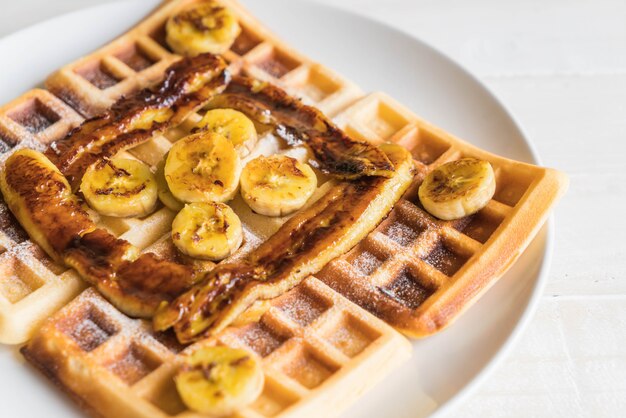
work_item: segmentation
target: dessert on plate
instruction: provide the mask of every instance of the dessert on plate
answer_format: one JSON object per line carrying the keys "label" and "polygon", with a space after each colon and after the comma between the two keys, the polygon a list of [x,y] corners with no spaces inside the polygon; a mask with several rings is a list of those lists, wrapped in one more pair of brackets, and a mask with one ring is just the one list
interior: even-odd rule
{"label": "dessert on plate", "polygon": [[425,337],[447,327],[511,266],[540,228],[567,185],[566,177],[557,171],[502,158],[479,149],[427,123],[383,93],[364,94],[355,84],[291,49],[233,0],[168,0],[127,34],[50,75],[45,85],[0,108],[0,139],[5,143],[0,179],[3,198],[0,265],[5,271],[0,298],[0,342],[25,343],[21,353],[88,412],[98,416],[323,416],[336,414],[410,356],[409,338]]}

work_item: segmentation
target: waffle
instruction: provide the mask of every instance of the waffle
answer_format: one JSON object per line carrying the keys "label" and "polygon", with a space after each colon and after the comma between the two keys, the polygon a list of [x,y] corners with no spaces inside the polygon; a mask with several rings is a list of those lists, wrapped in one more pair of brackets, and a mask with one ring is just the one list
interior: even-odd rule
{"label": "waffle", "polygon": [[108,417],[201,417],[184,407],[172,379],[181,361],[180,354],[203,346],[216,344],[249,349],[261,356],[265,380],[263,393],[252,405],[236,412],[236,416],[244,417],[331,416],[337,414],[364,390],[373,385],[384,372],[398,365],[410,355],[410,344],[388,326],[339,295],[312,276],[296,288],[274,300],[259,322],[228,328],[211,339],[201,341],[179,352],[180,347],[165,336],[152,334],[150,323],[130,319],[119,312],[92,288],[85,291],[48,321],[22,351],[26,358],[75,399],[83,408],[97,416]]}
{"label": "waffle", "polygon": [[[49,316],[76,296],[85,286],[80,278],[72,271],[53,262],[39,247],[31,241],[12,215],[4,202],[0,200],[0,343],[11,344],[24,342],[34,331],[44,318]],[[82,120],[81,116],[63,102],[45,90],[35,89],[0,108],[0,160],[4,160],[13,149],[25,147],[43,149],[45,145],[66,135],[70,129],[78,125]]]}
{"label": "waffle", "polygon": [[[360,88],[331,70],[304,57],[279,40],[233,0],[223,1],[238,14],[243,31],[226,56],[231,70],[275,83],[321,109],[351,136],[376,143],[391,141],[404,145],[413,152],[418,173],[411,188],[386,219],[355,248],[288,293],[274,300],[259,322],[236,325],[209,340],[196,344],[223,344],[248,347],[262,354],[267,382],[264,393],[251,408],[238,412],[238,416],[331,415],[408,356],[407,341],[365,309],[411,336],[426,336],[448,325],[506,271],[532,239],[564,189],[565,177],[555,171],[505,159],[478,149],[425,122],[381,92],[364,96]],[[7,273],[0,283],[0,342],[21,343],[60,307],[67,305],[44,324],[23,351],[25,356],[92,413],[103,416],[189,416],[171,383],[180,348],[164,335],[153,335],[145,322],[125,317],[90,288],[71,301],[85,287],[75,274],[54,263],[26,236],[2,203],[0,217],[2,223],[0,265]],[[65,135],[71,127],[109,107],[118,98],[162,79],[164,69],[179,57],[166,47],[164,25],[169,15],[195,0],[170,0],[132,30],[92,54],[66,66],[47,78],[46,90],[34,90],[0,109],[0,160],[14,147],[38,148]],[[496,171],[497,189],[492,201],[477,214],[459,221],[442,222],[425,213],[417,198],[417,188],[426,174],[441,163],[470,155],[489,161]],[[147,217],[126,219],[92,215],[97,224],[142,249],[171,259],[178,256],[169,236],[174,213],[163,206]],[[239,196],[230,203],[244,225],[244,245],[229,260],[243,257],[282,225],[286,218],[270,218],[253,213]],[[194,113],[184,124],[121,154],[155,166],[175,141],[187,134],[202,116]],[[304,148],[287,149],[268,132],[260,132],[259,144],[250,157],[283,151],[304,160],[307,156]],[[334,182],[318,172],[319,186],[312,199],[322,196]],[[255,317],[255,308],[243,315]]]}
{"label": "waffle", "polygon": [[[160,80],[166,67],[179,57],[172,52],[165,42],[165,24],[168,18],[178,10],[200,0],[178,0],[167,2],[149,17],[124,35],[90,55],[62,68],[47,79],[46,88],[86,116],[91,117],[110,107],[119,97]],[[259,79],[272,82],[320,109],[328,116],[333,116],[343,107],[363,94],[361,90],[354,84],[327,68],[314,62],[298,53],[281,41],[236,2],[232,0],[223,0],[225,4],[237,14],[242,31],[230,50],[224,54],[232,72],[241,72]]]}
{"label": "waffle", "polygon": [[[499,157],[477,148],[422,120],[384,93],[373,93],[363,98],[337,117],[337,123],[350,135],[377,143],[389,141],[401,144],[412,152],[418,172],[412,185],[384,221],[350,252],[332,261],[317,275],[334,289],[411,337],[425,337],[449,325],[486,290],[501,277],[522,253],[545,221],[552,206],[566,190],[567,178],[560,172]],[[497,187],[492,200],[476,214],[456,221],[442,221],[433,217],[421,206],[417,190],[427,173],[442,164],[465,157],[473,157],[488,161],[494,169]]]}

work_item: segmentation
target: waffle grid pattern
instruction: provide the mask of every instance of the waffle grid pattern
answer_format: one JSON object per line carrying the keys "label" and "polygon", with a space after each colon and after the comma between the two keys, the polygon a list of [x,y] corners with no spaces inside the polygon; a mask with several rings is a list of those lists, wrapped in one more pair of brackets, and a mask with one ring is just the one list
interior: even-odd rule
{"label": "waffle grid pattern", "polygon": [[[554,190],[558,181],[553,173],[545,169],[500,158],[479,150],[424,122],[387,96],[378,92],[362,97],[358,88],[318,64],[313,63],[293,52],[267,31],[234,2],[229,2],[239,15],[243,31],[226,56],[235,70],[239,69],[259,78],[268,79],[316,99],[310,101],[339,113],[334,119],[351,136],[378,143],[389,140],[404,145],[412,151],[419,173],[411,189],[385,222],[355,249],[329,266],[320,276],[329,284],[408,334],[418,336],[429,334],[446,325],[459,309],[447,307],[440,295],[455,294],[450,289],[456,283],[460,289],[470,274],[467,261],[483,258],[491,246],[492,264],[500,264],[500,270],[455,305],[463,307],[509,266],[534,234],[523,231],[521,247],[509,245],[516,252],[495,256],[501,245],[491,245],[497,238],[500,225],[507,225],[509,238],[516,233],[509,225],[512,218],[526,219],[518,214],[523,206],[528,211],[528,201],[540,201],[541,195]],[[65,67],[47,81],[51,89],[62,73],[73,80],[60,82],[60,86],[88,94],[68,101],[82,112],[89,107],[107,106],[119,96],[161,78],[163,69],[177,57],[165,49],[164,24],[170,14],[194,0],[184,0],[168,3],[127,34],[93,54]],[[467,155],[472,155],[489,160],[496,170],[498,188],[493,200],[481,212],[461,222],[441,222],[428,215],[418,204],[417,187],[427,172],[438,165]],[[8,151],[13,145],[36,147],[62,137],[82,120],[78,113],[46,90],[34,90],[0,109],[0,134]],[[169,232],[174,213],[163,207],[144,219],[123,219],[94,216],[100,225],[144,250]],[[137,158],[154,167],[175,141],[185,135],[202,116],[194,114],[181,126],[124,153],[128,157]],[[126,63],[135,73],[126,72],[127,87],[112,87],[102,90],[86,89],[84,75],[74,69],[107,65],[122,68],[116,60]],[[246,227],[247,242],[259,241],[275,231],[285,221],[256,215],[238,197],[231,203]],[[0,330],[0,340],[17,340],[10,337],[14,316],[7,312],[8,301],[0,310],[4,325]],[[279,152],[280,144],[270,135],[264,135],[257,154]],[[443,305],[449,316],[438,318],[443,307],[426,312],[436,299]],[[273,60],[289,61],[280,74],[269,63]],[[532,220],[532,228],[538,228],[547,214],[546,210]],[[75,278],[57,281],[69,289],[77,289]],[[149,65],[136,54],[163,57]],[[330,184],[324,184],[325,176],[319,176],[321,186],[315,196],[321,196]],[[173,252],[171,240],[161,238],[161,242]],[[13,221],[3,214],[5,225]],[[41,310],[41,319],[50,314]],[[311,91],[324,90],[323,96]],[[12,138],[23,138],[19,143]],[[48,309],[59,309],[56,304]]]}
{"label": "waffle grid pattern", "polygon": [[[164,69],[180,57],[171,50],[165,40],[165,25],[168,18],[176,11],[200,0],[180,0],[167,3],[152,15],[126,34],[92,54],[62,68],[46,81],[46,88],[88,117],[93,116],[110,107],[119,97],[152,84],[162,78]],[[236,2],[225,0],[225,4],[237,13],[242,31],[229,51],[223,55],[230,64],[229,69],[235,73],[242,72],[262,80],[274,82],[310,104],[314,104],[328,115],[332,115],[362,94],[358,87],[327,68],[312,62],[283,43],[252,17]]]}
{"label": "waffle grid pattern", "polygon": [[[146,321],[130,319],[119,312],[92,288],[85,291],[48,321],[23,350],[24,355],[54,381],[99,415],[110,417],[126,416],[147,417],[200,417],[186,408],[177,394],[173,378],[184,354],[205,345],[223,345],[246,348],[257,353],[261,358],[266,381],[263,394],[250,406],[236,413],[239,417],[313,416],[331,400],[336,407],[347,404],[351,395],[372,384],[370,374],[395,366],[408,357],[411,348],[408,342],[386,325],[346,300],[312,276],[300,286],[274,300],[259,322],[228,328],[213,338],[196,343],[182,350],[168,335],[155,335]],[[337,389],[336,381],[348,378],[355,387],[343,387],[350,390],[324,390],[331,387]]]}
{"label": "waffle grid pattern", "polygon": [[[347,300],[351,300],[411,336],[426,336],[447,325],[512,264],[544,221],[551,205],[562,191],[563,178],[553,171],[497,157],[474,147],[425,122],[381,92],[364,96],[358,87],[328,69],[305,58],[277,39],[234,1],[226,2],[239,16],[243,31],[226,56],[232,70],[274,82],[330,115],[350,136],[378,143],[390,140],[406,146],[413,154],[418,172],[413,185],[386,219],[353,250],[329,264],[322,272],[271,303],[259,322],[233,326],[204,344],[223,344],[247,347],[262,355],[267,382],[263,393],[254,405],[237,415],[252,417],[286,415],[318,416],[331,405],[348,404],[364,384],[371,385],[409,355],[408,342],[386,325]],[[91,288],[69,303],[85,286],[74,273],[54,263],[30,240],[0,201],[0,268],[5,273],[0,285],[0,343],[18,343],[27,340],[44,319],[66,306],[42,327],[23,353],[95,415],[115,416],[194,416],[180,403],[171,379],[181,349],[167,337],[152,335],[146,323],[124,317]],[[43,148],[45,144],[60,138],[84,119],[110,106],[118,97],[161,80],[165,68],[178,58],[164,43],[164,21],[177,9],[197,0],[169,1],[127,34],[88,56],[57,71],[45,84],[52,94],[39,88],[0,108],[0,161],[15,147]],[[495,170],[498,184],[494,199],[479,213],[462,221],[443,222],[430,217],[418,203],[417,188],[428,171],[441,164],[465,156],[474,156],[490,161]],[[144,250],[169,258],[179,258],[169,236],[173,212],[161,207],[143,219],[109,218],[92,214],[99,225]],[[244,245],[232,258],[242,257],[276,230],[286,219],[264,217],[253,213],[239,197],[230,203],[244,224]],[[189,132],[202,116],[194,113],[183,125],[122,154],[143,161],[154,168],[174,142]],[[262,134],[253,155],[287,152],[301,159],[308,157],[303,149],[286,151],[272,134]],[[323,195],[333,183],[320,174],[315,198]],[[61,355],[55,347],[70,347]]]}
{"label": "waffle grid pattern", "polygon": [[[535,234],[528,231],[538,229],[544,222],[548,210],[534,217],[529,214],[540,208],[542,199],[553,193],[560,194],[561,176],[554,171],[501,158],[480,150],[421,120],[405,108],[383,93],[373,93],[363,98],[337,116],[337,123],[351,135],[378,143],[389,141],[401,144],[412,152],[418,172],[412,185],[387,218],[354,249],[328,264],[319,275],[320,279],[356,303],[374,313],[409,336],[420,337],[431,334],[448,325],[455,316],[500,277],[520,254]],[[497,187],[494,197],[478,214],[456,221],[441,221],[429,215],[419,203],[418,188],[427,173],[440,165],[464,157],[475,157],[489,161],[494,168]]]}
{"label": "waffle grid pattern", "polygon": [[[26,340],[41,322],[76,296],[86,286],[75,273],[53,262],[37,245],[32,242],[10,212],[4,201],[0,199],[0,342],[10,344],[20,343]],[[49,143],[64,136],[82,121],[82,117],[62,101],[47,91],[40,89],[35,89],[0,108],[0,161],[4,161],[13,150],[26,147],[41,150]]]}

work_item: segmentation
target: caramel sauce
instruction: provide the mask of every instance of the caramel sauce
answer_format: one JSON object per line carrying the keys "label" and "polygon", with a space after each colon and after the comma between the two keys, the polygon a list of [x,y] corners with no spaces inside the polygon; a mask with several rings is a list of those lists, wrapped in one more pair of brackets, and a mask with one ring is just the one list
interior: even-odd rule
{"label": "caramel sauce", "polygon": [[129,258],[133,257],[136,250],[131,244],[126,241],[118,239],[105,230],[101,229],[96,229],[73,241],[69,247],[64,253],[64,260],[67,265],[77,270],[85,280],[93,284],[106,280],[115,279],[116,275],[116,270],[121,266],[126,263]]}
{"label": "caramel sauce", "polygon": [[[51,169],[35,159],[22,154],[15,154],[7,160],[5,167],[5,179],[8,187],[12,189],[20,198],[22,203],[22,210],[27,213],[28,222],[34,227],[45,240],[54,253],[49,255],[58,260],[60,255],[69,247],[71,243],[80,238],[84,233],[94,229],[95,225],[87,213],[83,210],[75,196],[69,191],[65,180],[59,172]],[[22,225],[28,229],[28,225]]]}
{"label": "caramel sauce", "polygon": [[176,263],[162,259],[151,253],[147,253],[142,255],[133,262],[124,264],[118,271],[117,275],[122,291],[127,294],[142,294],[157,298],[159,302],[166,300],[170,301],[193,285],[194,276],[192,268],[186,265]]}
{"label": "caramel sauce", "polygon": [[45,155],[55,164],[68,179],[75,189],[78,185],[83,174],[90,165],[105,158],[111,157],[122,150],[133,147],[147,141],[157,134],[181,122],[193,111],[205,104],[209,99],[223,90],[229,79],[225,62],[222,58],[209,54],[204,54],[191,58],[185,58],[173,64],[167,69],[164,81],[154,89],[145,89],[119,100],[106,112],[85,122],[62,139],[51,144]]}
{"label": "caramel sauce", "polygon": [[303,266],[315,261],[319,254],[336,244],[351,226],[358,220],[378,194],[382,185],[387,179],[383,177],[364,177],[356,181],[340,183],[319,200],[314,205],[290,218],[278,231],[241,262],[221,264],[207,274],[204,279],[187,292],[176,299],[161,315],[175,318],[174,328],[180,341],[189,341],[197,338],[192,323],[202,318],[209,328],[218,321],[221,313],[236,300],[241,297],[243,291],[258,284],[267,284],[290,288],[296,285],[305,276],[301,273]]}
{"label": "caramel sauce", "polygon": [[[305,270],[320,263],[319,255],[336,246],[383,189],[384,184],[393,173],[394,167],[387,155],[374,145],[351,139],[318,110],[303,104],[275,86],[240,77],[228,85],[230,79],[224,60],[209,53],[175,63],[167,71],[164,81],[156,88],[143,90],[119,101],[107,112],[84,123],[65,138],[52,144],[45,153],[61,172],[55,170],[36,158],[19,155],[7,161],[5,178],[8,184],[24,202],[24,210],[33,227],[27,230],[45,238],[53,255],[75,269],[124,312],[132,316],[151,316],[162,301],[173,301],[165,314],[174,315],[173,324],[180,340],[187,339],[192,320],[205,318],[204,332],[247,288],[261,284],[276,284],[272,291],[278,294],[294,286],[308,274]],[[139,144],[182,121],[192,112],[226,89],[219,100],[274,128],[277,134],[293,145],[303,143],[310,147],[323,170],[336,176],[354,180],[338,184],[308,209],[296,214],[271,237],[241,262],[223,264],[208,272],[194,271],[192,267],[147,254],[136,257],[137,248],[96,227],[71,191],[63,175],[76,187],[87,167],[114,155],[119,151]],[[199,284],[183,293],[199,280]]]}
{"label": "caramel sauce", "polygon": [[386,155],[375,146],[367,142],[352,139],[336,126],[318,109],[305,105],[300,101],[290,96],[283,90],[269,83],[262,83],[247,77],[235,76],[223,93],[215,98],[212,105],[234,108],[244,113],[256,121],[273,127],[277,135],[285,140],[290,145],[306,144],[311,150],[320,168],[325,172],[341,178],[352,179],[365,175],[378,175],[389,177],[394,168]]}

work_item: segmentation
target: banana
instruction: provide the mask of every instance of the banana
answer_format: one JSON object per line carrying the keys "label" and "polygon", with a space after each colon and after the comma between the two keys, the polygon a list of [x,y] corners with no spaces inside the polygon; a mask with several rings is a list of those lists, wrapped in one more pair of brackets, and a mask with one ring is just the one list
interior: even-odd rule
{"label": "banana", "polygon": [[177,390],[182,400],[191,410],[212,416],[224,416],[229,415],[253,402],[260,394],[264,385],[264,377],[260,361],[256,355],[246,350],[232,348],[224,346],[205,346],[197,349],[186,355],[174,379]]}
{"label": "banana", "polygon": [[257,213],[268,216],[285,216],[303,207],[315,190],[317,185],[317,178],[310,166],[286,155],[275,155],[267,157],[261,156],[249,162],[243,169],[240,182],[241,186],[241,194],[245,202]]}
{"label": "banana", "polygon": [[213,201],[224,202],[233,198],[236,192],[241,172],[241,161],[232,143],[221,135],[206,131],[202,131],[183,138],[173,145],[167,157],[164,169],[165,177],[169,189],[175,198],[184,203]]}
{"label": "banana", "polygon": [[477,212],[485,207],[494,194],[496,186],[495,176],[490,163],[474,158],[463,158],[440,166],[428,174],[421,185],[418,192],[420,201],[426,210],[434,216],[443,220],[450,220],[459,219]]}
{"label": "banana", "polygon": [[202,1],[184,9],[170,18],[166,25],[166,42],[176,53],[186,56],[193,56],[203,53],[222,54],[230,48],[241,31],[236,16],[228,9],[213,1]]}
{"label": "banana", "polygon": [[156,180],[149,167],[140,161],[121,158],[114,158],[109,160],[106,159],[92,164],[87,170],[82,179],[80,188],[89,206],[101,214],[108,216],[122,217],[143,216],[148,214],[154,209],[157,198],[157,189]]}
{"label": "banana", "polygon": [[410,185],[414,177],[415,167],[411,153],[405,148],[396,144],[381,144],[379,148],[393,165],[392,177],[366,176],[358,180],[339,182],[308,208],[299,211],[264,242],[241,259],[221,263],[208,273],[189,290],[170,303],[163,303],[153,318],[153,328],[159,332],[173,327],[180,343],[188,343],[220,332],[257,300],[271,299],[294,287],[308,276],[321,270],[328,262],[351,249],[379,224]]}
{"label": "banana", "polygon": [[220,134],[227,138],[234,146],[242,159],[251,153],[257,141],[257,133],[253,122],[241,112],[231,109],[214,109],[208,111],[197,125],[199,127],[215,133]]}
{"label": "banana", "polygon": [[2,198],[18,221],[32,239],[38,244],[58,263],[63,263],[63,253],[84,235],[95,230],[96,226],[77,198],[72,192],[69,182],[56,166],[42,153],[23,147],[11,154],[6,160],[0,174],[0,187]]}
{"label": "banana", "polygon": [[207,260],[217,261],[225,258],[232,254],[241,245],[243,238],[242,226],[238,217],[232,209],[226,204],[214,202],[188,203],[177,215],[172,224],[172,240],[176,247],[183,253],[191,257]]}
{"label": "banana", "polygon": [[175,212],[179,212],[184,206],[184,204],[174,197],[170,190],[166,180],[164,172],[166,158],[167,160],[167,152],[163,159],[157,164],[156,169],[155,176],[157,185],[158,193],[158,198],[166,207]]}

